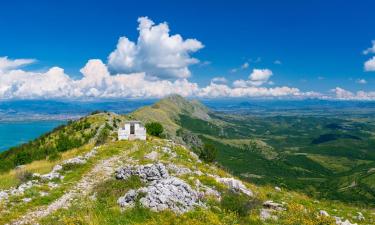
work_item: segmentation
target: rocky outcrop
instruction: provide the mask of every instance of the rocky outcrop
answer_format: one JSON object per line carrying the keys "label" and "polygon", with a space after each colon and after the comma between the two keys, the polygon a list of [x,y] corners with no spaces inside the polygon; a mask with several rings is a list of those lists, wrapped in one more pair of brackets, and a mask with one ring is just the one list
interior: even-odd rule
{"label": "rocky outcrop", "polygon": [[263,203],[263,207],[260,212],[260,216],[261,220],[265,221],[268,220],[276,220],[279,218],[275,215],[273,214],[277,213],[275,212],[287,210],[286,209],[284,205],[284,204],[277,203],[272,201],[273,200],[268,200]]}
{"label": "rocky outcrop", "polygon": [[136,176],[140,177],[142,181],[147,182],[158,180],[165,178],[168,178],[169,176],[168,172],[164,165],[160,163],[156,163],[158,164],[153,164],[141,165],[133,167],[132,166],[128,166],[121,168],[116,171],[115,175],[117,179],[122,179],[126,180],[127,179],[131,176]]}
{"label": "rocky outcrop", "polygon": [[199,196],[198,192],[191,188],[191,186],[179,178],[169,175],[166,167],[161,163],[156,164],[151,164],[132,167],[125,167],[116,171],[116,179],[127,179],[131,176],[138,176],[145,182],[147,182],[147,186],[136,190],[129,190],[124,196],[119,198],[118,201],[119,205],[126,208],[134,206],[137,197],[141,192],[143,197],[139,199],[140,204],[154,211],[162,211],[168,209],[173,211],[176,213],[183,213],[192,209],[196,206],[202,205],[199,201]]}

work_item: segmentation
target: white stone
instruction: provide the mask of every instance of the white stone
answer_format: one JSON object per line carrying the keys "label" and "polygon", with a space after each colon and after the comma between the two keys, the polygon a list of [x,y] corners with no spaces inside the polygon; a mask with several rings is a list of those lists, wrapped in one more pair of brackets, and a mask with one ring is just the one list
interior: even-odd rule
{"label": "white stone", "polygon": [[324,210],[320,210],[319,213],[320,216],[327,216],[328,218],[329,214]]}
{"label": "white stone", "polygon": [[275,188],[276,191],[281,192],[281,188],[277,186]]}
{"label": "white stone", "polygon": [[0,191],[0,201],[8,199],[8,195],[9,196],[7,192],[3,191]]}
{"label": "white stone", "polygon": [[242,182],[236,179],[232,178],[222,178],[218,177],[220,178],[216,178],[216,181],[220,183],[222,183],[226,185],[232,190],[237,192],[241,192],[251,197],[253,196],[253,195],[252,191],[247,188],[246,187]]}
{"label": "white stone", "polygon": [[22,201],[26,203],[31,202],[33,200],[30,198],[23,198]]}
{"label": "white stone", "polygon": [[268,209],[261,209],[260,212],[260,218],[262,221],[271,220],[276,220],[279,218],[276,216],[271,214],[275,211]]}

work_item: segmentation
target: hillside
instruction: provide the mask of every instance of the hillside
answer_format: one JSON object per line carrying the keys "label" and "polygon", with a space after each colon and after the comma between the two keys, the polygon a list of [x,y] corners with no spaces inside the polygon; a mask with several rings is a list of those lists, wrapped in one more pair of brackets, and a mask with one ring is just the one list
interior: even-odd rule
{"label": "hillside", "polygon": [[361,114],[357,117],[337,116],[337,112],[331,115],[326,112],[323,117],[320,113],[295,115],[295,109],[288,116],[288,111],[282,111],[283,116],[276,114],[272,111],[269,115],[265,111],[263,116],[243,115],[213,112],[209,110],[197,101],[189,101],[179,96],[172,96],[162,100],[154,105],[142,108],[132,114],[135,118],[145,121],[158,121],[165,124],[168,136],[190,147],[197,153],[204,143],[213,144],[219,151],[217,160],[219,164],[241,178],[261,185],[268,184],[278,185],[293,190],[302,191],[315,197],[344,201],[359,204],[374,204],[375,200],[375,169],[375,154],[374,150],[375,120]]}
{"label": "hillside", "polygon": [[[49,154],[35,158],[16,168],[11,167],[0,173],[0,224],[236,224],[355,224],[375,224],[375,210],[367,206],[358,206],[328,199],[317,199],[272,183],[256,185],[251,180],[256,180],[256,176],[232,174],[233,168],[229,162],[241,169],[244,160],[248,160],[266,162],[271,162],[283,158],[276,149],[260,138],[247,139],[234,136],[238,131],[229,132],[219,127],[231,128],[232,121],[223,120],[217,115],[195,101],[188,101],[178,96],[171,96],[151,106],[140,109],[128,116],[123,116],[111,113],[97,113],[72,122],[31,142],[35,149],[45,149],[46,143],[58,149],[58,140],[62,135],[69,134],[68,139],[78,137],[87,132],[91,133],[90,138],[76,146],[69,146],[58,152],[58,157],[51,158]],[[147,141],[116,141],[116,127],[121,121],[135,118],[145,121],[158,121],[167,126],[168,135],[176,139],[162,139],[149,136]],[[180,136],[188,133],[206,142],[214,142],[219,149],[218,164],[201,161],[189,148],[179,142],[195,140]],[[38,151],[28,152],[28,147],[10,149],[2,158],[9,161],[20,152],[26,152],[33,157]],[[257,164],[259,171],[265,174],[275,174],[275,168],[262,168]],[[236,151],[242,158],[234,158]],[[187,146],[197,144],[190,141]],[[166,123],[159,118],[167,119]]]}

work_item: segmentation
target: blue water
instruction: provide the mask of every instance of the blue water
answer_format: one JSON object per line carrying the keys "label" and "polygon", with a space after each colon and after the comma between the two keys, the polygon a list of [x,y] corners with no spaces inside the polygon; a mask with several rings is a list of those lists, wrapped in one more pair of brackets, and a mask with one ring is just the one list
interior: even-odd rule
{"label": "blue water", "polygon": [[65,121],[26,121],[24,122],[0,122],[0,152],[4,151],[14,146],[30,141],[60,125],[65,123]]}

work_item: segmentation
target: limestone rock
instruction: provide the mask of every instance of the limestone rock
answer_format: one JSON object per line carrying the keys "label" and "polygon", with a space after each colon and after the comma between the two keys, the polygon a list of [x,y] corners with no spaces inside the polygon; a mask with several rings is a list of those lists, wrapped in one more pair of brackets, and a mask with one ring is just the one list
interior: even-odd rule
{"label": "limestone rock", "polygon": [[157,164],[153,164],[141,165],[133,167],[129,166],[121,168],[116,171],[116,178],[119,179],[127,179],[131,176],[133,175],[138,176],[145,182],[163,179],[163,178],[167,178],[169,175],[167,170],[163,164],[159,163]]}
{"label": "limestone rock", "polygon": [[271,201],[273,200],[267,200],[269,201],[265,201],[263,204],[263,207],[266,208],[271,209],[277,211],[281,211],[286,210],[283,204],[278,203]]}
{"label": "limestone rock", "polygon": [[278,218],[277,216],[272,214],[274,211],[269,209],[264,209],[264,208],[260,210],[260,218],[262,221],[271,220],[277,220]]}
{"label": "limestone rock", "polygon": [[328,218],[329,214],[324,210],[320,210],[319,213],[320,216],[327,216]]}
{"label": "limestone rock", "polygon": [[188,168],[180,166],[178,166],[174,164],[168,164],[167,166],[168,170],[177,175],[182,175],[192,173],[192,171]]}
{"label": "limestone rock", "polygon": [[9,196],[7,192],[3,191],[0,191],[0,201],[8,199],[8,195]]}
{"label": "limestone rock", "polygon": [[117,202],[122,207],[128,208],[129,207],[133,207],[138,194],[139,193],[135,190],[132,189],[128,191],[124,196],[119,198]]}
{"label": "limestone rock", "polygon": [[236,179],[232,178],[223,178],[217,177],[216,180],[217,182],[225,184],[227,186],[233,191],[237,192],[241,192],[251,197],[253,196],[253,195],[252,191],[247,188],[246,187],[242,182]]}

